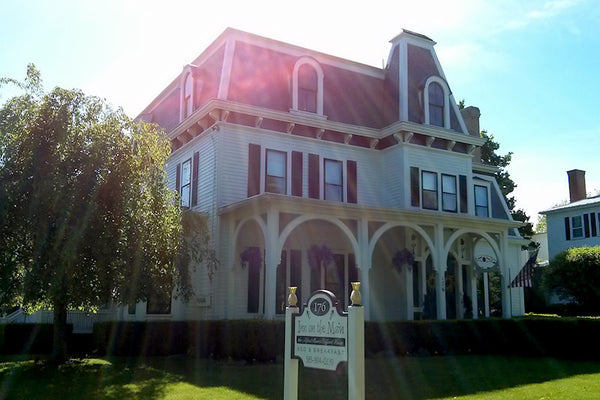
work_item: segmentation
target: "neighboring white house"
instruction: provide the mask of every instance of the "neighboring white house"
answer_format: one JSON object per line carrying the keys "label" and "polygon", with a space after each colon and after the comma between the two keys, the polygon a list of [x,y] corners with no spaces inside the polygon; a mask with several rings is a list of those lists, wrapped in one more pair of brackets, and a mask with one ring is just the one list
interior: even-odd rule
{"label": "neighboring white house", "polygon": [[[426,293],[435,294],[437,319],[465,317],[464,294],[477,306],[477,281],[491,271],[500,272],[503,316],[523,315],[523,288],[509,288],[511,280],[518,274],[526,259],[518,231],[493,175],[495,168],[481,163],[479,148],[485,143],[479,134],[479,109],[470,106],[461,114],[434,49],[435,42],[425,36],[404,30],[392,40],[386,67],[378,68],[228,28],[145,108],[138,119],[160,124],[167,132],[173,148],[166,172],[172,188],[180,193],[183,206],[206,217],[220,266],[211,280],[202,265],[193,273],[197,296],[188,303],[172,298],[120,309],[119,319],[139,319],[276,318],[283,316],[288,286],[297,286],[300,301],[305,301],[314,289],[330,289],[347,306],[351,281],[359,280],[367,320],[410,320],[422,315]],[[322,269],[309,261],[309,249],[317,246],[332,258]]]}
{"label": "neighboring white house", "polygon": [[546,215],[548,247],[549,260],[562,251],[575,247],[596,246],[600,245],[600,196],[587,197],[585,178],[585,171],[575,169],[567,172],[569,183],[570,202],[539,213]]}

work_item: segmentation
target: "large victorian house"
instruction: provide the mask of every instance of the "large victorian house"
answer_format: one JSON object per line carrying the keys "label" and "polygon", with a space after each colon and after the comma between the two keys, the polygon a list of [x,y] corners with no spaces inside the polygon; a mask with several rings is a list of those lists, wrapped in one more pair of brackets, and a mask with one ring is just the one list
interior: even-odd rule
{"label": "large victorian house", "polygon": [[425,36],[404,30],[392,40],[386,67],[378,68],[228,28],[145,108],[138,118],[164,127],[173,147],[166,173],[173,189],[179,192],[182,206],[206,219],[220,266],[211,279],[201,264],[194,273],[196,296],[186,303],[173,298],[170,304],[141,304],[120,310],[120,319],[276,318],[284,312],[288,286],[297,286],[300,301],[305,301],[314,290],[325,288],[334,292],[345,306],[349,303],[350,281],[359,281],[367,320],[409,320],[425,316],[441,319],[489,314],[488,274],[495,274],[503,317],[524,314],[523,289],[508,287],[523,265],[522,240],[493,175],[495,168],[482,164],[478,151],[485,141],[479,135],[479,110],[473,107],[460,111],[434,50],[435,42]]}

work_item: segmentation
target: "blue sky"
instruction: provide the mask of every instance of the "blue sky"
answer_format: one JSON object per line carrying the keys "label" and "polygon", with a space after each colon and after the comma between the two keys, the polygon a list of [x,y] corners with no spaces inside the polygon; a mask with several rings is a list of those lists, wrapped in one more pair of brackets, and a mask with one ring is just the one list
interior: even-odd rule
{"label": "blue sky", "polygon": [[[437,42],[436,50],[455,97],[481,109],[481,126],[501,144],[499,153],[514,152],[509,173],[518,186],[514,193],[519,208],[524,208],[534,223],[538,213],[568,199],[567,169],[585,169],[588,193],[595,194],[600,190],[600,4],[596,0],[409,1],[276,1],[143,1],[121,0],[88,1],[80,0],[5,0],[0,3],[0,76],[22,79],[28,63],[33,62],[40,69],[47,89],[57,86],[82,89],[88,94],[98,95],[134,117],[193,59],[228,26],[378,67],[388,58],[389,41],[404,28],[423,33]],[[4,87],[0,92],[0,102],[11,95]]]}

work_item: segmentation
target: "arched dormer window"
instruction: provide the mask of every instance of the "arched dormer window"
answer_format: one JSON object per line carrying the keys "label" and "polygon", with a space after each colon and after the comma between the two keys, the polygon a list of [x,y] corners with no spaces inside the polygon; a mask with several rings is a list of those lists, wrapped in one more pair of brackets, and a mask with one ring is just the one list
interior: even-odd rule
{"label": "arched dormer window", "polygon": [[319,115],[323,115],[323,72],[318,62],[311,58],[303,57],[297,61],[293,71],[293,87],[292,110],[299,111],[314,113]]}
{"label": "arched dormer window", "polygon": [[199,74],[198,67],[191,65],[186,65],[182,71],[180,85],[181,89],[180,102],[180,122],[190,116],[198,106],[197,102],[202,86],[202,82],[199,78]]}
{"label": "arched dormer window", "polygon": [[184,82],[183,91],[183,102],[182,106],[183,118],[189,117],[193,111],[193,78],[191,73],[188,73],[185,78]]}
{"label": "arched dormer window", "polygon": [[424,100],[425,122],[427,124],[446,128],[450,128],[449,90],[445,81],[438,77],[432,75],[426,82],[424,90]]}

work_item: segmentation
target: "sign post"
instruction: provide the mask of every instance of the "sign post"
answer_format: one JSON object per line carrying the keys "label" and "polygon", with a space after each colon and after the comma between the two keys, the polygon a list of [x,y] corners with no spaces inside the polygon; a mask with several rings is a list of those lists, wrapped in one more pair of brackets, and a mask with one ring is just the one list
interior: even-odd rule
{"label": "sign post", "polygon": [[350,400],[364,400],[365,396],[364,369],[364,310],[360,304],[361,297],[359,290],[360,283],[352,282],[353,289],[351,297],[352,303],[347,313],[343,312],[339,302],[333,293],[325,290],[318,290],[312,294],[301,313],[296,305],[297,299],[295,294],[296,288],[291,286],[286,313],[286,318],[284,375],[284,400],[296,400],[298,393],[298,359],[302,360],[304,367],[335,371],[340,363],[346,362],[348,366],[348,392]]}
{"label": "sign post", "polygon": [[298,400],[298,359],[293,358],[291,357],[292,349],[292,332],[288,327],[292,325],[293,316],[299,313],[299,309],[297,306],[297,298],[296,293],[297,287],[289,287],[290,293],[288,297],[288,307],[286,307],[286,311],[285,324],[286,328],[285,335],[285,348],[284,371],[284,400]]}

